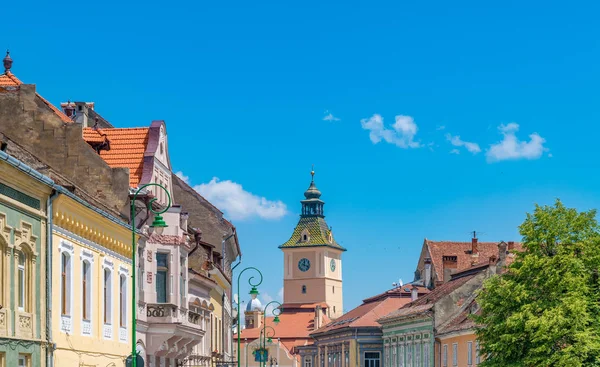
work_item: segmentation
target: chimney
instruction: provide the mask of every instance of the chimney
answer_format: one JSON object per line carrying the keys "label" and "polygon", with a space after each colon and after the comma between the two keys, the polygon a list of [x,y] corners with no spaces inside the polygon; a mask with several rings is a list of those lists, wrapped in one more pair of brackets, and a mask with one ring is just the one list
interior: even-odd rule
{"label": "chimney", "polygon": [[432,266],[431,262],[431,258],[427,257],[424,261],[425,265],[425,275],[424,284],[426,288],[429,288],[431,285],[431,266]]}
{"label": "chimney", "polygon": [[411,289],[411,301],[415,301],[418,297],[418,289],[417,287],[413,285]]}
{"label": "chimney", "polygon": [[180,227],[182,231],[187,232],[188,222],[189,217],[189,213],[187,212],[181,212],[180,215]]}
{"label": "chimney", "polygon": [[443,282],[446,282],[450,280],[451,276],[451,274],[455,272],[456,271],[458,267],[457,256],[443,256]]}
{"label": "chimney", "polygon": [[75,111],[76,117],[75,122],[78,123],[82,124],[83,127],[91,127],[89,126],[88,117],[88,112],[89,108],[88,103],[84,102],[75,102]]}
{"label": "chimney", "polygon": [[508,251],[510,251],[514,250],[515,246],[515,245],[514,241],[509,241],[508,244]]}
{"label": "chimney", "polygon": [[320,305],[317,305],[315,308],[314,331],[320,328],[321,326],[322,314],[322,310]]}
{"label": "chimney", "polygon": [[498,256],[497,273],[500,274],[503,272],[505,265],[506,261],[507,249],[507,245],[503,240],[498,246],[498,252],[499,252]]}
{"label": "chimney", "polygon": [[496,255],[492,255],[489,259],[489,269],[491,273],[496,273],[497,267],[497,259]]}
{"label": "chimney", "polygon": [[478,240],[476,236],[474,234],[474,237],[472,239],[472,245],[471,254],[474,255],[478,255]]}

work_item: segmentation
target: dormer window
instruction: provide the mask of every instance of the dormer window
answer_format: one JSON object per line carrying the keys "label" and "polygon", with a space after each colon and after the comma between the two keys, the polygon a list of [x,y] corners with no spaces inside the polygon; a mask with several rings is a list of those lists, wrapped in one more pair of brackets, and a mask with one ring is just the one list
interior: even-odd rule
{"label": "dormer window", "polygon": [[304,229],[301,234],[300,242],[308,242],[310,239],[310,235],[307,229]]}
{"label": "dormer window", "polygon": [[328,242],[331,244],[333,242],[333,238],[331,230],[328,234]]}

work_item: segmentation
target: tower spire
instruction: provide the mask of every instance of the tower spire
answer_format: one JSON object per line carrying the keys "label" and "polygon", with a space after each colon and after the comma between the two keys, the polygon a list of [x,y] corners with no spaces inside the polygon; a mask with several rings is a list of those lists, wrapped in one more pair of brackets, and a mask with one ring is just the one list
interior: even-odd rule
{"label": "tower spire", "polygon": [[314,177],[315,173],[314,168],[314,164],[312,165],[311,174],[311,183],[314,182]]}

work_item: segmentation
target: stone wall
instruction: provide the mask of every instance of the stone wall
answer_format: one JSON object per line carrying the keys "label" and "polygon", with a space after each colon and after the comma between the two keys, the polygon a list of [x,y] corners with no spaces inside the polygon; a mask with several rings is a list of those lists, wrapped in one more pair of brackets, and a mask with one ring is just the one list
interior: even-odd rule
{"label": "stone wall", "polygon": [[35,92],[35,85],[22,85],[17,88],[0,88],[0,132],[18,144],[31,153],[42,162],[71,180],[78,187],[91,196],[104,203],[110,210],[121,214],[123,218],[128,218],[128,202],[129,180],[128,168],[111,168],[104,161],[82,138],[82,125],[75,123],[64,123],[58,116]]}

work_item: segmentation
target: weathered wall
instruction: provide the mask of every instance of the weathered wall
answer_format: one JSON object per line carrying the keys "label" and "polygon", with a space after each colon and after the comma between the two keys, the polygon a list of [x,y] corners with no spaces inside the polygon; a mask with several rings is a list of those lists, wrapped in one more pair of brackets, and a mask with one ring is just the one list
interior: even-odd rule
{"label": "weathered wall", "polygon": [[82,138],[82,125],[74,123],[64,123],[42,100],[35,92],[35,85],[22,85],[14,90],[0,89],[0,132],[26,149],[40,160],[71,180],[76,185],[97,199],[106,203],[107,207],[127,217],[128,212],[126,208],[128,200],[129,178],[127,169],[119,168],[110,168]]}

